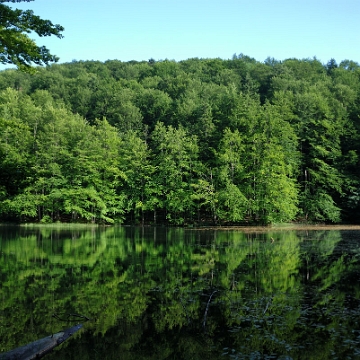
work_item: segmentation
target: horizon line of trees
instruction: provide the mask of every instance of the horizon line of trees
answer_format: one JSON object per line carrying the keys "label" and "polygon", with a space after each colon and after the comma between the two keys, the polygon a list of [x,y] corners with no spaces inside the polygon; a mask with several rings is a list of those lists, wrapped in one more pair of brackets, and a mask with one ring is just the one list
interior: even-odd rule
{"label": "horizon line of trees", "polygon": [[0,220],[5,221],[77,221],[111,223],[225,224],[259,223],[264,224],[293,221],[338,222],[356,222],[360,207],[359,139],[360,67],[355,61],[345,60],[338,64],[332,59],[325,65],[314,59],[276,61],[269,58],[263,63],[240,53],[230,60],[214,59],[190,59],[178,62],[174,61],[123,62],[115,60],[105,62],[83,61],[38,68],[34,75],[12,70],[0,71]]}

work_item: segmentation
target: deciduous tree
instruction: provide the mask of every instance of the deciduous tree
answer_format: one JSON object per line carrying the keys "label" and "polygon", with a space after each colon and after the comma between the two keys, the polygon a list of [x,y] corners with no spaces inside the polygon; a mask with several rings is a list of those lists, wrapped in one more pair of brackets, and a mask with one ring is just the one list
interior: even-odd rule
{"label": "deciduous tree", "polygon": [[20,69],[30,71],[32,64],[41,65],[46,65],[50,63],[58,61],[58,57],[51,54],[49,49],[44,46],[38,46],[35,41],[28,36],[29,33],[34,32],[40,37],[53,35],[59,38],[63,38],[62,33],[65,29],[60,25],[55,25],[49,20],[45,20],[34,14],[32,10],[27,10],[13,9],[4,3],[9,2],[16,3],[24,1],[28,2],[32,0],[0,0],[0,62],[3,64],[14,64]]}

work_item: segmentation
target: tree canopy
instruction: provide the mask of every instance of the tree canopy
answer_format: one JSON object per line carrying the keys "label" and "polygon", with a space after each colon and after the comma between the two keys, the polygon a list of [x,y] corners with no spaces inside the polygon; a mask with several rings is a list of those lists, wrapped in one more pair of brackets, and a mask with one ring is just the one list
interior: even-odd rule
{"label": "tree canopy", "polygon": [[293,221],[338,222],[356,222],[360,213],[360,184],[359,159],[360,67],[355,61],[345,60],[335,66],[333,61],[323,65],[316,59],[288,59],[280,62],[270,59],[262,63],[241,54],[229,60],[215,59],[190,59],[178,62],[166,60],[161,61],[123,62],[114,60],[105,62],[84,61],[40,67],[35,75],[9,70],[0,72],[0,216],[2,220],[51,222],[56,221],[113,222],[186,225],[191,224],[264,224]]}
{"label": "tree canopy", "polygon": [[34,32],[41,37],[54,35],[59,38],[63,38],[62,33],[64,29],[61,25],[55,25],[49,20],[45,20],[34,14],[32,10],[26,10],[14,9],[3,3],[10,2],[15,3],[33,1],[31,0],[0,0],[0,62],[3,64],[14,64],[20,69],[30,71],[32,65],[46,65],[59,60],[56,56],[51,54],[49,49],[44,46],[38,46],[35,41],[30,38],[28,34]]}

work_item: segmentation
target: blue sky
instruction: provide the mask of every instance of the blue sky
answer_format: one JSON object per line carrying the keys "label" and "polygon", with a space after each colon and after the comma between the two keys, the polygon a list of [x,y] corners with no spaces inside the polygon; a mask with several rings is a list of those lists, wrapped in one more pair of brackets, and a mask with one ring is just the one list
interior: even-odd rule
{"label": "blue sky", "polygon": [[24,9],[32,9],[36,15],[65,26],[64,39],[50,38],[37,39],[38,45],[46,45],[52,52],[60,57],[60,63],[75,60],[100,60],[117,59],[123,61],[156,59],[182,60],[194,57],[230,59],[234,53],[241,53],[253,57],[259,61],[263,61],[269,56],[279,60],[295,57],[299,59],[315,57],[324,63],[333,58],[338,62],[345,59],[353,60],[360,63],[360,0],[194,0],[36,0],[29,3],[11,4],[7,5]]}

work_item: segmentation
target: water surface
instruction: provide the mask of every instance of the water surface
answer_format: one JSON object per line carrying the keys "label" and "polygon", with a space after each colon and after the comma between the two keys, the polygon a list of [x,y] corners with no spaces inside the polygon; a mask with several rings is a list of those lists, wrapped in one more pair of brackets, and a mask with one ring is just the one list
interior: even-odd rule
{"label": "water surface", "polygon": [[237,230],[194,230],[171,228],[98,227],[4,227],[0,228],[0,352],[6,351],[82,322],[85,327],[46,359],[299,359],[360,359],[360,289],[359,282],[360,260],[360,230],[297,230],[291,231],[245,232]]}

